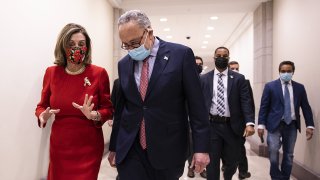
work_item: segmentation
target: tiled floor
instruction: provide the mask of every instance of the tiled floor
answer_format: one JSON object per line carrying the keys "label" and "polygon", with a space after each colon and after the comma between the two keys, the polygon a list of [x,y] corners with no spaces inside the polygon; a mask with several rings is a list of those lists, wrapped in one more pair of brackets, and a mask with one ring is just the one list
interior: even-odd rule
{"label": "tiled floor", "polygon": [[[266,158],[260,157],[253,152],[249,150],[248,146],[247,149],[247,155],[249,167],[249,173],[250,171],[252,176],[247,179],[252,180],[269,180],[271,179],[269,175],[269,160]],[[115,168],[110,167],[109,163],[108,162],[107,157],[104,157],[101,166],[98,180],[115,180],[116,175],[117,173]],[[191,178],[187,177],[187,162],[186,165],[184,173],[180,180],[205,180],[198,174],[196,174],[195,178]],[[234,175],[233,180],[237,180],[238,178],[238,172]],[[297,180],[296,178],[292,177],[291,180]],[[221,176],[223,175],[220,173],[220,177]],[[222,176],[221,179],[222,180],[223,179]]]}

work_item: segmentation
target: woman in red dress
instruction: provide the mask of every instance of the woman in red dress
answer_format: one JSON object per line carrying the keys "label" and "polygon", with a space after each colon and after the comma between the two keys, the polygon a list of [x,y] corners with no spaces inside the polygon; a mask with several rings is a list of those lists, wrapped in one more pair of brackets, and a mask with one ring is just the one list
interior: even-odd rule
{"label": "woman in red dress", "polygon": [[105,69],[91,64],[91,40],[86,31],[82,26],[75,24],[67,24],[62,30],[58,38],[55,50],[55,66],[48,67],[44,76],[41,99],[37,106],[35,114],[38,118],[38,125],[43,128],[52,115],[56,117],[52,125],[50,140],[50,160],[48,174],[48,180],[95,180],[97,179],[104,148],[103,132],[101,127],[107,120],[111,119],[113,111],[112,105],[110,99],[109,77]]}

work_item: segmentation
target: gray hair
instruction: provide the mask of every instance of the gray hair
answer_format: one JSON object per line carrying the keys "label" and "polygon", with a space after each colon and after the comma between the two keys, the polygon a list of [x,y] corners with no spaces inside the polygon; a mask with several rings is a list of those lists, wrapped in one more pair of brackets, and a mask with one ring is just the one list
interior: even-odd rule
{"label": "gray hair", "polygon": [[131,21],[136,21],[139,26],[139,27],[147,29],[147,28],[151,28],[151,23],[149,19],[145,13],[139,10],[130,10],[121,15],[119,19],[118,20],[118,26],[125,24]]}

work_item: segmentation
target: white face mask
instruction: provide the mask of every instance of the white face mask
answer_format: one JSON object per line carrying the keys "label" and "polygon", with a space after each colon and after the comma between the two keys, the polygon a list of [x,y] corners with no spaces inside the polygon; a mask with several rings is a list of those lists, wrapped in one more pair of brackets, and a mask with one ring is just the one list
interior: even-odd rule
{"label": "white face mask", "polygon": [[145,48],[145,43],[147,39],[148,35],[149,32],[148,31],[145,39],[145,40],[143,44],[137,48],[130,50],[128,50],[128,53],[131,58],[138,61],[142,61],[143,60],[149,56],[151,52],[151,47],[149,50]]}

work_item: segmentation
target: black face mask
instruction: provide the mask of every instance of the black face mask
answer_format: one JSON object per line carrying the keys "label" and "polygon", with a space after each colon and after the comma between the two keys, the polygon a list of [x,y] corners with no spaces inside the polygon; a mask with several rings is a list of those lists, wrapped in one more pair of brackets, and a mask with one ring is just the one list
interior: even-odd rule
{"label": "black face mask", "polygon": [[220,69],[224,69],[227,68],[228,64],[228,58],[224,57],[218,57],[216,58],[215,59],[215,66]]}
{"label": "black face mask", "polygon": [[202,72],[203,68],[203,66],[201,65],[197,65],[197,69],[199,74]]}

